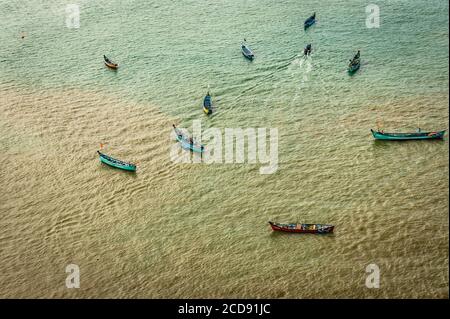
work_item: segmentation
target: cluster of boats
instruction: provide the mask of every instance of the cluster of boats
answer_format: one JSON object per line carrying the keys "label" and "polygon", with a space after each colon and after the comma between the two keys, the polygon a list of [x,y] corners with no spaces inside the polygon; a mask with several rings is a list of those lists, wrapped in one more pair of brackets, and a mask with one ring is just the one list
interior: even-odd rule
{"label": "cluster of boats", "polygon": [[[357,71],[360,67],[361,63],[360,58],[360,51],[358,50],[357,54],[351,59],[349,64],[348,67],[348,71],[351,75],[352,74]],[[304,27],[305,31],[307,29],[316,23],[316,13],[314,12],[312,16],[305,20],[304,25]],[[305,47],[304,51],[304,55],[307,56],[311,54],[311,44],[309,44]]]}
{"label": "cluster of boats", "polygon": [[[372,136],[378,140],[389,140],[393,141],[410,140],[439,139],[443,139],[446,130],[436,131],[421,131],[420,128],[417,132],[403,133],[387,133],[379,129],[375,131],[371,129]],[[304,233],[325,234],[332,233],[334,229],[334,225],[320,224],[298,224],[296,223],[286,224],[269,221],[272,230],[293,233]],[[191,152],[202,153],[205,151],[205,146],[198,143],[191,137],[185,134],[174,125],[173,126],[176,139],[182,148]],[[110,166],[127,171],[135,172],[137,167],[135,164],[116,159],[101,152],[97,151],[101,162]],[[348,68],[348,72],[352,74],[358,70],[361,64],[360,52],[359,50],[350,61]],[[205,114],[209,115],[213,113],[213,107],[211,95],[209,89],[203,100],[203,110]],[[241,51],[245,58],[252,60],[255,58],[255,54],[244,39],[241,45]],[[316,12],[304,22],[304,30],[315,24],[316,20]],[[104,55],[104,62],[107,67],[112,69],[117,70],[119,66]],[[304,56],[310,55],[312,50],[312,45],[308,44],[304,50]]]}

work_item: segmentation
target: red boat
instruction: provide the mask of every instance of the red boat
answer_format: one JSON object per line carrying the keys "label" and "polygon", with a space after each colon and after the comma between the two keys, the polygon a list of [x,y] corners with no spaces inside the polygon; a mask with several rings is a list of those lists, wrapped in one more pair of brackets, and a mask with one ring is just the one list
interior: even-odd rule
{"label": "red boat", "polygon": [[294,233],[315,233],[319,234],[332,233],[334,229],[334,225],[314,224],[285,224],[277,223],[269,221],[269,223],[272,228],[272,230],[277,231],[289,232]]}

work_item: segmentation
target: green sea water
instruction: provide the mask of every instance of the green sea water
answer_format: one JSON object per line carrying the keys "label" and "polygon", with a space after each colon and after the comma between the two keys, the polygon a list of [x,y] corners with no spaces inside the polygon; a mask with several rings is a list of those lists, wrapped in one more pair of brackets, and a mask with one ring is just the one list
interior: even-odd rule
{"label": "green sea water", "polygon": [[[375,143],[369,132],[379,123],[387,130],[410,131],[418,126],[427,130],[448,129],[448,1],[372,1],[380,7],[380,28],[366,28],[366,6],[372,2],[356,0],[340,1],[257,0],[175,1],[115,0],[105,1],[0,1],[0,53],[1,159],[10,165],[0,173],[3,242],[0,297],[273,297],[277,298],[328,297],[448,297],[448,142]],[[260,175],[256,164],[174,164],[169,157],[171,123],[190,128],[194,120],[200,120],[203,128],[277,128],[279,132],[279,168],[274,175]],[[266,221],[334,223],[336,234],[328,237],[273,235]],[[105,169],[94,155],[99,142],[108,142],[110,153],[138,160],[138,174],[132,176]],[[65,264],[78,262],[86,279],[78,291],[64,289]],[[382,288],[376,290],[365,287],[365,267],[372,262],[381,267]],[[66,6],[74,3],[80,6],[80,28],[67,28]],[[202,99],[209,87],[217,111],[209,118],[201,111]],[[348,60],[360,49],[362,62],[360,70],[351,77],[347,72]],[[240,53],[240,43],[245,38],[257,57],[249,62]],[[104,68],[103,53],[121,65],[116,72]],[[318,22],[305,32],[302,22],[315,11]],[[303,58],[303,48],[310,42],[314,51],[308,59]]]}

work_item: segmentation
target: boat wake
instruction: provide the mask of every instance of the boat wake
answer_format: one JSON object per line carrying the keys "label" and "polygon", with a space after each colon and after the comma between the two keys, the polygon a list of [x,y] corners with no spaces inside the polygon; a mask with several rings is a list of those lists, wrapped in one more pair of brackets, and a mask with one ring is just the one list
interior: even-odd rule
{"label": "boat wake", "polygon": [[313,69],[312,58],[301,55],[302,56],[298,55],[291,63],[288,68],[288,70],[292,76],[297,76],[299,73],[301,78],[301,83],[304,83],[308,81],[310,77],[310,75]]}

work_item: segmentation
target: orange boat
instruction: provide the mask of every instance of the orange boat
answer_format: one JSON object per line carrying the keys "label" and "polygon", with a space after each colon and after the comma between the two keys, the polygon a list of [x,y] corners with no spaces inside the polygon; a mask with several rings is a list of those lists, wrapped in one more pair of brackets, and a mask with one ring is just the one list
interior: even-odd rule
{"label": "orange boat", "polygon": [[108,58],[104,55],[104,59],[105,63],[106,66],[112,69],[116,69],[118,68],[118,64],[116,63],[114,63]]}

